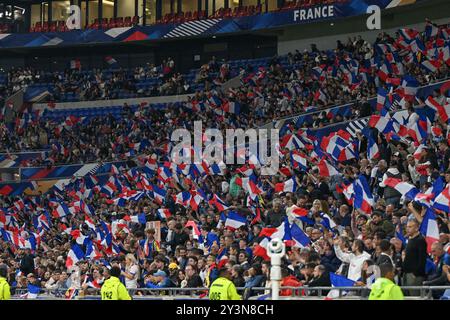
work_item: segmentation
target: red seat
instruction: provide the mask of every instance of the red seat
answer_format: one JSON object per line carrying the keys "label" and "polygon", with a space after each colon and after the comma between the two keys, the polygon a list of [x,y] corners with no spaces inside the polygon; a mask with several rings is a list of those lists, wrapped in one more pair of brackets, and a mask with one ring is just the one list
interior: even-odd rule
{"label": "red seat", "polygon": [[120,18],[116,18],[116,27],[123,27],[124,25],[124,21],[123,17],[118,17]]}
{"label": "red seat", "polygon": [[124,27],[130,27],[132,23],[131,21],[131,17],[127,16],[129,17],[125,17],[124,23]]}
{"label": "red seat", "polygon": [[132,19],[132,24],[134,25],[138,25],[139,23],[139,17],[138,16],[134,16]]}
{"label": "red seat", "polygon": [[230,8],[226,9],[224,14],[224,18],[231,18],[232,16],[232,10],[233,9]]}
{"label": "red seat", "polygon": [[34,30],[34,32],[42,32],[42,23],[40,22],[36,22]]}

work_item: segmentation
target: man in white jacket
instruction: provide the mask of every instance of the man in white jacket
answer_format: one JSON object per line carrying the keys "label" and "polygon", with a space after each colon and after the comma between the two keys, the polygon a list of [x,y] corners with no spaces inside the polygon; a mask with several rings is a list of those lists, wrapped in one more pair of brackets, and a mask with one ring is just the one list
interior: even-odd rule
{"label": "man in white jacket", "polygon": [[371,258],[370,254],[364,251],[364,245],[363,241],[358,239],[354,240],[352,247],[352,252],[348,253],[343,251],[344,245],[341,238],[339,237],[334,240],[334,247],[336,256],[343,262],[349,264],[348,277],[346,278],[356,281],[361,278],[361,272],[364,261],[365,261]]}

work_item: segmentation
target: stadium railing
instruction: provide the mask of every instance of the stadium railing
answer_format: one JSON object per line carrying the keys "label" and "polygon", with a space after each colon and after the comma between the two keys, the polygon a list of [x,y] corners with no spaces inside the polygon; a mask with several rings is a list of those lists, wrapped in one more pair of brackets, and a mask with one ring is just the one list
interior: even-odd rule
{"label": "stadium railing", "polygon": [[[323,299],[327,298],[327,292],[334,291],[331,299],[356,299],[367,300],[371,289],[367,287],[301,287],[286,286],[279,289],[282,290],[291,290],[290,296],[282,296],[281,299],[292,299],[296,300],[305,299]],[[208,288],[184,288],[173,287],[169,288],[147,288],[127,289],[133,299],[150,299],[154,298],[165,299],[207,299]],[[402,286],[401,288],[404,294],[409,290],[419,291],[419,295],[411,296],[404,295],[406,300],[433,300],[433,293],[437,291],[443,292],[450,289],[450,286]],[[59,299],[66,299],[66,293],[69,289],[41,289],[40,294],[35,298],[44,300]],[[259,294],[248,297],[248,300],[270,300],[272,288],[268,287],[253,287],[248,289]],[[88,288],[85,293],[81,294],[79,289],[77,294],[71,295],[77,299],[92,299],[96,300],[100,299],[100,288]],[[15,294],[11,295],[13,299],[26,299],[28,289],[11,288]],[[238,292],[244,292],[247,288],[237,287]]]}

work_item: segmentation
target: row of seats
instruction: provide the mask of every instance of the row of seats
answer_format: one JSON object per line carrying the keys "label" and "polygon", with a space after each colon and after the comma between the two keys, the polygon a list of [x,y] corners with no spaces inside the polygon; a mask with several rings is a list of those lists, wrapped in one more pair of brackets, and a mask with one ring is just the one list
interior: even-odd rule
{"label": "row of seats", "polygon": [[4,33],[8,33],[12,32],[13,26],[12,24],[2,23],[0,23],[0,34]]}
{"label": "row of seats", "polygon": [[139,19],[138,15],[133,17],[128,17],[122,18],[124,17],[116,18],[111,18],[108,20],[107,18],[99,19],[95,19],[93,23],[86,28],[89,29],[109,29],[119,27],[128,27],[136,25],[140,24],[139,23]]}
{"label": "row of seats", "polygon": [[262,13],[262,5],[258,5],[256,6],[253,5],[249,6],[235,7],[234,9],[228,8],[229,9],[222,8],[218,9],[213,15],[208,16],[206,10],[190,12],[172,13],[166,14],[162,19],[157,21],[157,23],[165,24],[172,23],[181,23],[189,21],[208,19],[230,18],[237,17],[249,16]]}
{"label": "row of seats", "polygon": [[[139,24],[139,17],[135,16],[133,17],[127,17],[111,18],[108,20],[107,18],[101,19],[96,19],[90,24],[85,29],[108,29],[118,27],[130,27]],[[54,21],[50,22],[36,22],[35,25],[30,28],[30,32],[64,32],[69,31],[65,21]]]}
{"label": "row of seats", "polygon": [[[87,117],[106,116],[110,114],[120,117],[123,111],[123,106],[112,106],[108,107],[102,107],[82,108],[78,108],[62,110],[46,110],[43,115],[43,118],[48,119],[64,119],[70,116],[81,117]],[[158,103],[156,104],[152,104],[149,106],[153,109],[163,109],[167,108],[167,103]],[[130,105],[132,112],[136,112],[139,106],[137,105]]]}
{"label": "row of seats", "polygon": [[[218,9],[215,13],[209,16],[206,10],[194,11],[195,12],[168,13],[161,19],[156,21],[157,24],[182,23],[189,21],[218,18],[228,18],[248,16],[262,13],[262,5],[255,6],[253,5],[250,6],[245,6],[225,9],[223,8]],[[109,29],[119,27],[128,27],[139,24],[139,19],[138,15],[133,17],[125,17],[96,19],[85,28],[88,29]],[[30,28],[30,32],[62,32],[69,31],[65,21],[54,21],[50,22],[36,22],[35,25]],[[0,24],[0,31],[2,30]]]}
{"label": "row of seats", "polygon": [[283,7],[279,10],[283,11],[302,8],[306,8],[311,6],[320,5],[332,4],[345,3],[349,1],[350,0],[294,0],[292,1],[286,1]]}

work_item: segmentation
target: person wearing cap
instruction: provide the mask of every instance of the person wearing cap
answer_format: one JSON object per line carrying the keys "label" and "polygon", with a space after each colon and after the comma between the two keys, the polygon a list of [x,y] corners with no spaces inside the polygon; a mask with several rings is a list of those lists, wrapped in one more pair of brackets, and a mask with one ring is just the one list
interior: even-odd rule
{"label": "person wearing cap", "polygon": [[1,266],[0,264],[0,300],[9,300],[11,295],[10,290],[10,286],[8,282],[7,281],[7,266],[2,264]]}
{"label": "person wearing cap", "polygon": [[161,270],[159,270],[152,275],[146,278],[144,281],[147,288],[165,288],[174,287],[174,285],[167,276],[166,272]]}
{"label": "person wearing cap", "polygon": [[237,292],[236,288],[232,280],[231,271],[227,268],[221,268],[219,271],[219,276],[211,285],[209,291],[209,300],[241,300],[241,296]]}
{"label": "person wearing cap", "polygon": [[119,278],[121,274],[121,269],[117,266],[113,266],[109,271],[109,277],[104,283],[101,288],[101,300],[132,300],[124,284],[120,282]]}

